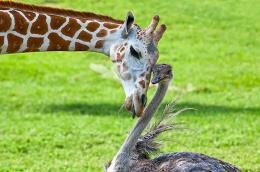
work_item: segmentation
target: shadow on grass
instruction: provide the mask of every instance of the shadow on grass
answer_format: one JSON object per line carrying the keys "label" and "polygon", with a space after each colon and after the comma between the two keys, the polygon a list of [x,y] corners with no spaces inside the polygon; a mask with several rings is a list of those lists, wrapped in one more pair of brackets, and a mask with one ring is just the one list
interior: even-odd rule
{"label": "shadow on grass", "polygon": [[[220,105],[212,105],[195,103],[186,102],[182,103],[177,104],[176,108],[180,109],[181,108],[193,108],[197,110],[196,112],[202,114],[209,115],[213,115],[231,113],[239,113],[256,114],[260,114],[260,107],[236,107]],[[191,114],[193,113],[188,113]]]}
{"label": "shadow on grass", "polygon": [[[100,116],[106,115],[104,116],[111,115],[118,115],[128,117],[131,115],[127,112],[124,107],[120,110],[121,105],[117,104],[110,104],[102,103],[98,104],[76,103],[72,103],[70,104],[54,104],[48,105],[44,108],[43,112],[48,113],[60,113],[58,112],[67,113],[72,113],[76,115],[102,115]],[[208,115],[213,115],[231,113],[239,113],[256,114],[260,114],[260,107],[252,108],[254,107],[233,107],[217,105],[212,105],[193,103],[186,102],[182,103],[177,103],[176,107],[177,109],[186,108],[193,108],[197,110],[199,110],[195,112],[190,110],[188,114],[192,115],[192,114],[196,113]],[[166,104],[162,104],[160,107],[160,111],[164,108]]]}
{"label": "shadow on grass", "polygon": [[130,116],[124,107],[123,106],[120,110],[121,105],[117,104],[111,104],[101,103],[97,104],[77,103],[72,103],[68,104],[53,104],[45,106],[43,112],[48,113],[58,113],[63,112],[61,113],[66,113],[66,112],[71,114],[72,113],[76,115],[100,115],[102,116],[115,115],[119,114],[121,116]]}

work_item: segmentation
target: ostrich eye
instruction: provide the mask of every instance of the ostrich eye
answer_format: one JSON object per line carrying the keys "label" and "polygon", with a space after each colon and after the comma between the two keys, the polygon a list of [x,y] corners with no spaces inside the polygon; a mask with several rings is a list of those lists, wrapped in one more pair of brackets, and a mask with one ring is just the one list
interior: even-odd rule
{"label": "ostrich eye", "polygon": [[138,59],[142,58],[141,57],[141,54],[134,49],[133,46],[130,46],[130,51],[131,55]]}

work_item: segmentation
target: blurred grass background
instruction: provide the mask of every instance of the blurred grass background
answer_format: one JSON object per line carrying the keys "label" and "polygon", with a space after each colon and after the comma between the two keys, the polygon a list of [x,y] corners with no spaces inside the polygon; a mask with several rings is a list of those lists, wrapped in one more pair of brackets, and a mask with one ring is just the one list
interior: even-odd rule
{"label": "blurred grass background", "polygon": [[[153,0],[148,1],[132,0],[127,1],[113,0],[62,0],[24,0],[25,3],[41,4],[65,8],[88,11],[111,16],[120,19],[124,19],[127,11],[132,10],[136,17],[136,23],[143,27],[148,25],[153,15],[160,15],[161,23],[165,23],[168,29],[159,46],[161,63],[170,63],[174,66],[175,77],[172,90],[168,94],[164,104],[169,103],[173,98],[180,97],[177,107],[191,107],[199,110],[191,111],[177,117],[176,122],[184,122],[188,130],[180,131],[166,135],[168,141],[164,145],[163,152],[186,151],[199,152],[225,160],[238,166],[244,171],[260,171],[260,52],[260,4],[258,0],[184,0],[180,1],[174,0],[163,1]],[[111,159],[118,149],[134,122],[126,112],[118,111],[124,100],[124,94],[120,83],[102,77],[90,69],[90,63],[101,64],[108,67],[112,64],[107,57],[101,54],[81,52],[49,52],[40,53],[5,55],[0,55],[0,171],[102,171],[104,163]],[[149,93],[151,99],[154,88]]]}

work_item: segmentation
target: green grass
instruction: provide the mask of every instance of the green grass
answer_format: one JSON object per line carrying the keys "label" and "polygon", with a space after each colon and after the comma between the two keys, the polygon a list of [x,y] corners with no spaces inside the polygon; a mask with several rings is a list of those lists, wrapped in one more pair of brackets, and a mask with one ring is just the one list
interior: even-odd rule
{"label": "green grass", "polygon": [[[175,74],[173,85],[179,88],[186,88],[189,84],[197,89],[191,92],[169,91],[164,104],[169,102],[177,96],[181,97],[177,107],[193,107],[199,111],[191,111],[177,117],[176,121],[186,123],[187,130],[167,134],[167,141],[163,148],[163,152],[186,151],[201,152],[227,161],[237,165],[244,171],[260,171],[260,45],[260,22],[259,0],[232,0],[224,1],[218,0],[198,1],[194,0],[170,1],[159,1],[151,0],[145,4],[140,0],[125,1],[90,0],[86,1],[31,0],[23,2],[29,2],[89,11],[104,14],[123,19],[128,10],[132,10],[136,17],[136,22],[143,27],[147,26],[154,14],[159,14],[162,20],[169,28],[160,43],[160,62],[173,64]],[[74,53],[42,53],[4,55],[0,56],[0,171],[87,171],[91,172],[102,171],[103,164],[113,157],[134,122],[126,112],[118,112],[124,99],[124,94],[120,84],[112,80],[106,79],[90,70],[89,65],[95,63],[111,66],[111,62],[104,55],[93,53],[78,52]],[[154,88],[149,93],[151,99]]]}

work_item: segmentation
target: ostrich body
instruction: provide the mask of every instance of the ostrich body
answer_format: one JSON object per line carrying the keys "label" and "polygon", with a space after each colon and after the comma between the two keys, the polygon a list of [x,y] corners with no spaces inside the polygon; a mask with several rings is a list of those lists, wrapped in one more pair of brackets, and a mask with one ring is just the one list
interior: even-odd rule
{"label": "ostrich body", "polygon": [[134,128],[130,133],[123,144],[118,152],[110,164],[106,167],[106,172],[196,172],[202,171],[205,172],[239,172],[240,170],[234,166],[228,163],[206,155],[197,153],[187,152],[180,152],[164,154],[160,156],[153,159],[149,158],[148,154],[153,152],[158,151],[158,146],[154,139],[161,133],[173,129],[173,126],[169,125],[161,125],[160,123],[147,133],[143,136],[141,135],[143,131],[147,126],[163,99],[167,91],[170,82],[172,78],[172,70],[170,65],[163,64],[159,64],[154,66],[153,72],[154,74],[152,81],[153,84],[159,83],[157,90],[152,100],[149,104],[145,110],[143,115],[138,121]]}

